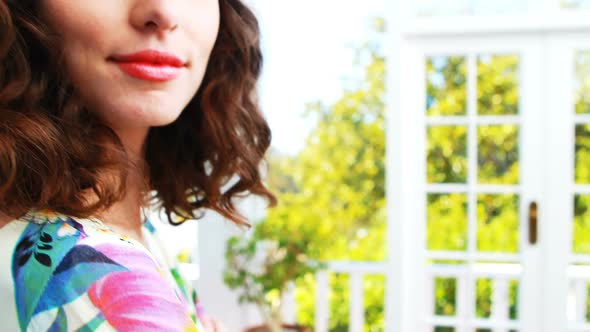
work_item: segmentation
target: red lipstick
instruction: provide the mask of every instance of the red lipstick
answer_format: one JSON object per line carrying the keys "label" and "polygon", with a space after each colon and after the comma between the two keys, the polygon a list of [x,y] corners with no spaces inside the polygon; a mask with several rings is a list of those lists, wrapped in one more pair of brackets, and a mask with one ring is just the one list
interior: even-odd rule
{"label": "red lipstick", "polygon": [[107,59],[118,65],[122,71],[133,77],[143,80],[158,82],[163,82],[170,81],[178,77],[186,64],[178,57],[170,53],[152,50],[145,50],[136,53],[112,56]]}

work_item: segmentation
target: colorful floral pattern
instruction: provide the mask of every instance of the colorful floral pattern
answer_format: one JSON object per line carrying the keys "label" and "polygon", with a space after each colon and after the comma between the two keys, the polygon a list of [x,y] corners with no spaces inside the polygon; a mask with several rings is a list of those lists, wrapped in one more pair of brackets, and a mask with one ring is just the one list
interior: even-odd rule
{"label": "colorful floral pattern", "polygon": [[[28,214],[17,223],[25,221],[26,225],[20,233],[14,232],[16,238],[11,265],[14,293],[14,305],[20,331],[199,331],[200,324],[197,320],[196,307],[200,307],[195,293],[179,274],[177,266],[169,266],[168,262],[158,261],[151,251],[136,241],[117,235],[99,222],[88,219],[76,219],[46,211]],[[148,221],[146,225],[147,234],[156,239],[156,228]],[[0,232],[9,232],[15,228],[4,227]],[[188,297],[197,302],[189,304]]]}

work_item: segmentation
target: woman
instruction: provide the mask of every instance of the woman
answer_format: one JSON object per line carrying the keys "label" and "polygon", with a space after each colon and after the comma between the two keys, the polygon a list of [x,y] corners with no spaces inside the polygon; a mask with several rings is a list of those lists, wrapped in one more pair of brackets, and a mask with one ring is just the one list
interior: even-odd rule
{"label": "woman", "polygon": [[[195,310],[195,293],[188,287],[158,241],[156,228],[141,212],[151,206],[164,209],[172,225],[199,218],[202,209],[212,209],[240,225],[247,225],[234,206],[233,199],[242,194],[260,194],[274,204],[274,198],[261,182],[260,165],[270,141],[270,131],[255,101],[255,86],[261,67],[257,20],[239,0],[112,0],[90,1],[52,0],[0,0],[0,212],[0,306],[2,331],[172,331],[221,330]],[[203,329],[202,322],[212,327]]]}

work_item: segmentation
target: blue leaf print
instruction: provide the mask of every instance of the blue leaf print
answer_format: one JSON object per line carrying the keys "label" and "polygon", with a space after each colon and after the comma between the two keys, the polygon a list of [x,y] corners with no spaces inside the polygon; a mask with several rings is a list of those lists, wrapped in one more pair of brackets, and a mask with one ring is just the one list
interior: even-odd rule
{"label": "blue leaf print", "polygon": [[100,252],[90,246],[82,245],[78,245],[73,248],[62,260],[46,287],[44,293],[39,302],[34,314],[39,313],[57,307],[61,306],[74,300],[86,292],[91,285],[98,280],[107,275],[114,272],[124,272],[129,270],[113,261]]}
{"label": "blue leaf print", "polygon": [[[26,329],[51,278],[55,267],[76,244],[82,235],[80,224],[70,218],[65,219],[58,218],[41,223],[30,222],[23,232],[13,253],[12,271],[15,288],[15,298],[21,331]],[[60,228],[65,225],[73,227],[78,231],[61,237],[57,235]]]}
{"label": "blue leaf print", "polygon": [[49,255],[43,253],[37,252],[35,252],[34,255],[35,259],[40,263],[48,267],[51,267],[52,263],[52,261]]}

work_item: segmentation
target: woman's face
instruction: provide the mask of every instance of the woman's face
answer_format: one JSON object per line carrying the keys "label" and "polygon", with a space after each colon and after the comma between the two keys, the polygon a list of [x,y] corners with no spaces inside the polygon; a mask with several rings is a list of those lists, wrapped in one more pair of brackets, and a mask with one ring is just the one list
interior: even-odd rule
{"label": "woman's face", "polygon": [[174,121],[195,94],[203,78],[219,27],[219,0],[102,0],[96,1],[40,0],[42,18],[60,35],[65,53],[65,70],[79,93],[92,111],[97,113],[102,120],[118,132],[132,129],[146,130],[150,127],[168,124]]}

